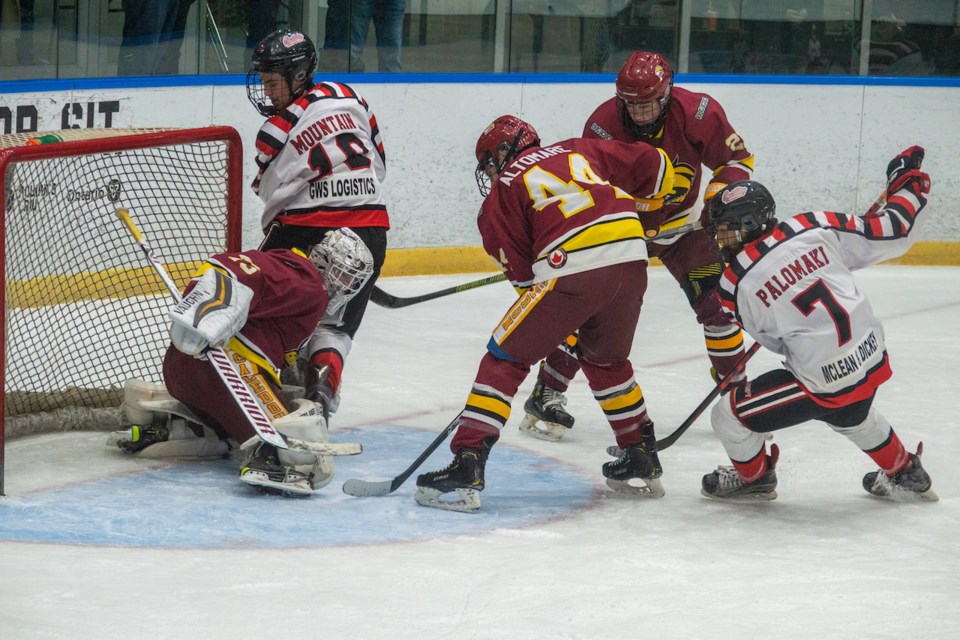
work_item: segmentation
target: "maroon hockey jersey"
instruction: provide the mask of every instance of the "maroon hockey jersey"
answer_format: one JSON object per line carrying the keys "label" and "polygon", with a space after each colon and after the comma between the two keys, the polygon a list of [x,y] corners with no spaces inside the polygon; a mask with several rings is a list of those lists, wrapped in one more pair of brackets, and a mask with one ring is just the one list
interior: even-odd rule
{"label": "maroon hockey jersey", "polygon": [[[701,187],[702,165],[714,171],[704,197],[709,198],[727,184],[739,180],[751,179],[754,157],[746,148],[744,142],[730,124],[722,107],[711,96],[674,86],[672,90],[666,120],[661,132],[652,139],[634,136],[622,123],[618,114],[617,97],[612,98],[601,104],[586,121],[583,133],[584,138],[612,139],[629,142],[646,141],[664,150],[673,164],[676,174],[672,201],[664,207],[665,216],[661,231],[696,222],[700,214],[698,199]],[[695,214],[693,219],[687,219],[691,213]]]}
{"label": "maroon hockey jersey", "polygon": [[284,354],[289,351],[295,351],[311,334],[325,312],[329,299],[323,280],[313,263],[301,255],[287,249],[275,249],[266,251],[251,250],[242,252],[217,254],[208,259],[197,275],[210,268],[219,268],[253,290],[254,295],[250,305],[246,323],[234,340],[230,344],[230,348],[246,358],[275,371],[284,364]]}
{"label": "maroon hockey jersey", "polygon": [[508,278],[515,286],[524,288],[565,275],[619,263],[647,259],[645,235],[634,197],[656,201],[673,189],[673,167],[663,152],[645,143],[629,144],[616,141],[571,139],[524,151],[501,172],[481,208],[478,225],[486,252],[497,261]]}

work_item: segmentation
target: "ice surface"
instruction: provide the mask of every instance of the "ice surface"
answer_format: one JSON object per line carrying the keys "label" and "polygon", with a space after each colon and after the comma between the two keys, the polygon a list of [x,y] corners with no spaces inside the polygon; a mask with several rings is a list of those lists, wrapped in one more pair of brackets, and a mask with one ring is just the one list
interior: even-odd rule
{"label": "ice surface", "polygon": [[[699,495],[700,476],[727,461],[704,417],[661,457],[667,495],[659,501],[611,496],[599,472],[613,438],[581,377],[567,395],[578,424],[561,443],[527,439],[516,430],[533,376],[520,389],[511,419],[491,457],[481,514],[446,513],[422,508],[412,501],[415,476],[390,497],[357,499],[339,493],[346,477],[389,478],[403,470],[461,408],[492,328],[516,295],[507,284],[498,284],[402,309],[370,307],[346,367],[342,407],[332,421],[332,439],[363,441],[365,454],[337,460],[337,477],[322,493],[303,501],[254,495],[236,479],[230,462],[171,464],[127,459],[103,447],[104,434],[39,435],[7,443],[7,497],[0,499],[0,639],[277,638],[379,639],[472,638],[882,639],[960,637],[960,426],[954,401],[960,372],[960,268],[877,267],[861,272],[858,279],[885,323],[895,377],[882,388],[876,403],[911,450],[924,440],[924,463],[942,500],[932,504],[893,504],[868,497],[860,479],[874,464],[844,438],[815,422],[776,433],[781,452],[777,502],[745,505],[710,502]],[[632,359],[660,436],[668,434],[711,389],[702,336],[680,290],[663,268],[653,269]],[[380,286],[394,295],[416,295],[483,276],[461,275],[384,279]],[[761,351],[747,369],[753,375],[778,365],[775,355]],[[444,466],[451,457],[444,445],[422,468]]]}

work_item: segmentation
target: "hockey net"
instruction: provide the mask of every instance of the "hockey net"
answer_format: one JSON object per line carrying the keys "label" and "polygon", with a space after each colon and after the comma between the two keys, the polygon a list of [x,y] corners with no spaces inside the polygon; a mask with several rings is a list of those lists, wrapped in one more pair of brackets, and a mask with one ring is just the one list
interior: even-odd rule
{"label": "hockey net", "polygon": [[8,437],[59,430],[117,428],[123,381],[131,377],[161,383],[162,358],[168,342],[169,293],[115,214],[117,208],[127,208],[174,280],[183,287],[203,259],[216,252],[239,250],[241,233],[242,143],[232,127],[210,127],[198,129],[69,130],[50,132],[64,141],[45,144],[26,144],[45,133],[0,135],[0,213],[5,231],[0,240],[5,287],[0,303],[6,317],[0,339],[0,384],[3,388],[0,430],[0,496],[3,492],[4,443]]}

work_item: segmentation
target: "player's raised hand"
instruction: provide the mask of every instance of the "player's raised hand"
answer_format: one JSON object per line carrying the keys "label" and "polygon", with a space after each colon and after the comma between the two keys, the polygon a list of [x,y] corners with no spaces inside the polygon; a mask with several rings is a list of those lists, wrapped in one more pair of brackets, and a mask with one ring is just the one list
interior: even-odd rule
{"label": "player's raised hand", "polygon": [[930,179],[928,175],[920,170],[924,157],[925,152],[923,147],[914,145],[903,151],[889,162],[886,170],[887,178],[887,195],[892,194],[908,185],[916,185],[913,190],[917,193],[928,193],[930,189]]}

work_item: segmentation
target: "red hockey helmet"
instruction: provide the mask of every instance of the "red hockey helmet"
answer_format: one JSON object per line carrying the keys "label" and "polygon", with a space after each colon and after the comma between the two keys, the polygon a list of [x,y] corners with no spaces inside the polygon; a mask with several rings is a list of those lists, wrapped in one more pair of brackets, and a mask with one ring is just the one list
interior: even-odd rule
{"label": "red hockey helmet", "polygon": [[486,169],[491,166],[497,174],[520,153],[528,148],[540,145],[540,138],[533,126],[514,116],[505,115],[497,118],[484,129],[476,144],[475,154],[478,164],[476,171],[476,180],[482,196],[486,196],[490,190],[490,177]]}
{"label": "red hockey helmet", "polygon": [[[620,70],[616,82],[616,93],[618,100],[618,108],[621,118],[628,129],[639,135],[652,136],[658,133],[665,120],[671,91],[673,84],[673,75],[670,65],[659,53],[637,51],[631,54]],[[653,121],[637,123],[628,111],[627,105],[655,104],[659,106],[659,112]]]}

